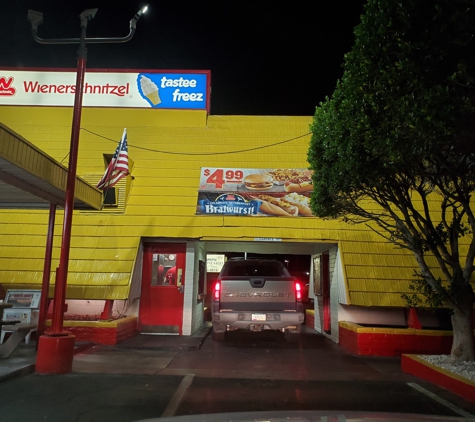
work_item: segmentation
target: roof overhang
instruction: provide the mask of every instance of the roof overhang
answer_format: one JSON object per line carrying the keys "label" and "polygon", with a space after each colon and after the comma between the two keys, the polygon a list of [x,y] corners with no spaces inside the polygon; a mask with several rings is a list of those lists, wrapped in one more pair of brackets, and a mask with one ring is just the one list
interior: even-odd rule
{"label": "roof overhang", "polygon": [[[64,208],[66,196],[68,169],[11,129],[0,123],[0,209],[48,209],[51,203]],[[102,191],[91,185],[76,175],[74,209],[91,210],[100,210],[102,205]]]}

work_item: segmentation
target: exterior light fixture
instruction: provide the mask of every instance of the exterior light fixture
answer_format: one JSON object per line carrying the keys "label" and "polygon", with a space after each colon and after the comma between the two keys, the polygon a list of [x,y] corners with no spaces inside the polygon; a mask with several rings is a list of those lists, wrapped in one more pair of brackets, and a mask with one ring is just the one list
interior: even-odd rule
{"label": "exterior light fixture", "polygon": [[[32,31],[33,37],[39,44],[80,44],[83,40],[86,44],[95,43],[121,43],[126,42],[132,39],[136,30],[136,24],[142,15],[146,13],[148,9],[148,4],[138,11],[130,21],[129,28],[129,34],[123,37],[84,38],[81,33],[81,38],[73,38],[43,39],[38,36],[38,26],[43,23],[43,13],[31,10],[28,10],[27,19],[32,25]],[[85,10],[80,15],[81,28],[87,28],[87,23],[94,18],[98,10],[97,8]]]}
{"label": "exterior light fixture", "polygon": [[[87,53],[86,44],[91,43],[123,43],[131,40],[135,33],[137,20],[146,12],[148,5],[137,12],[130,22],[129,34],[123,37],[86,38],[87,23],[94,18],[98,9],[88,9],[79,14],[81,31],[80,38],[63,38],[43,39],[38,36],[38,26],[43,23],[43,13],[29,10],[27,18],[30,23],[33,37],[39,44],[79,44],[77,61],[76,84],[70,146],[68,174],[66,192],[60,260],[56,273],[56,279],[54,295],[52,325],[50,330],[39,336],[36,371],[40,373],[67,373],[71,371],[74,351],[74,336],[63,329],[63,322],[65,305],[73,210],[80,127]],[[49,287],[49,278],[44,277],[42,288],[42,305],[40,309],[40,318],[46,319],[46,306]]]}

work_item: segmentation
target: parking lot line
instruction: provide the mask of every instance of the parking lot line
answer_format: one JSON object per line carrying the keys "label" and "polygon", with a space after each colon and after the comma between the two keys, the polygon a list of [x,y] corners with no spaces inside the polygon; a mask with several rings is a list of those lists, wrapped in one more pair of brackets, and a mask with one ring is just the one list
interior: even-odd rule
{"label": "parking lot line", "polygon": [[167,407],[161,416],[162,417],[169,417],[174,416],[177,409],[184,395],[191,384],[195,375],[193,374],[187,374],[183,379],[171,399]]}
{"label": "parking lot line", "polygon": [[431,398],[441,404],[449,408],[454,412],[464,417],[474,418],[473,417],[475,416],[463,410],[449,402],[439,397],[435,394],[427,390],[420,386],[416,383],[407,383],[409,386],[413,388]]}

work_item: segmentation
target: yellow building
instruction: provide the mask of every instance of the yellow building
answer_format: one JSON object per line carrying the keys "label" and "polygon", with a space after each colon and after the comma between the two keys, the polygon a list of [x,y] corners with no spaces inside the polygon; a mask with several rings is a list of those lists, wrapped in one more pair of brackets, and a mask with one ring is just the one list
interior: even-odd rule
{"label": "yellow building", "polygon": [[[126,127],[127,133],[130,175],[120,180],[100,209],[78,209],[74,212],[67,286],[68,314],[96,314],[102,311],[105,301],[114,301],[113,316],[137,316],[139,330],[143,332],[169,332],[190,335],[202,325],[207,301],[206,264],[207,256],[251,253],[300,256],[308,263],[310,294],[315,310],[315,329],[338,342],[339,321],[405,326],[405,303],[400,293],[408,293],[417,265],[413,256],[406,251],[396,248],[364,225],[353,225],[313,217],[247,216],[220,214],[204,215],[197,212],[200,178],[206,169],[243,169],[306,169],[311,117],[261,116],[209,116],[207,109],[172,109],[152,107],[126,108],[114,106],[92,107],[86,101],[82,113],[77,174],[82,180],[96,186]],[[9,289],[41,289],[49,210],[21,209],[0,209],[0,286],[4,293]],[[12,131],[17,139],[23,138],[67,168],[73,108],[62,106],[36,106],[4,103],[0,107],[0,122]],[[59,209],[55,224],[50,294],[52,298],[61,245],[62,209]],[[166,270],[176,265],[175,286],[162,284]],[[29,158],[24,156],[19,166],[29,167]],[[179,312],[170,308],[177,300]],[[325,276],[328,283],[322,288],[321,283]]]}

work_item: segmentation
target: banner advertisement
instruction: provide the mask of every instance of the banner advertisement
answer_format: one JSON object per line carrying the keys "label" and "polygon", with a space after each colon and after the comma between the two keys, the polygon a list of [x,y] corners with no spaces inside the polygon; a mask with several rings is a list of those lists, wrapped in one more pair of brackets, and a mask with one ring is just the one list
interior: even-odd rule
{"label": "banner advertisement", "polygon": [[[209,93],[210,71],[191,71],[187,73],[179,73],[171,71],[144,72],[134,71],[118,72],[100,71],[86,71],[82,106],[89,107],[118,107],[168,109],[209,109]],[[76,71],[48,71],[32,70],[20,71],[0,69],[0,105],[55,106],[73,106],[76,87]]]}
{"label": "banner advertisement", "polygon": [[269,216],[290,217],[311,217],[310,198],[313,189],[312,180],[312,171],[305,169],[256,169],[220,168],[202,167],[201,171],[196,214],[201,215]]}

